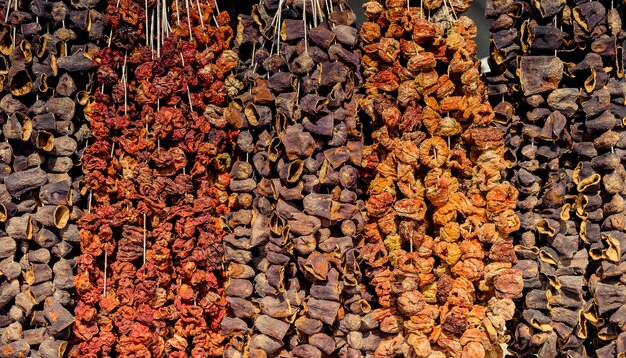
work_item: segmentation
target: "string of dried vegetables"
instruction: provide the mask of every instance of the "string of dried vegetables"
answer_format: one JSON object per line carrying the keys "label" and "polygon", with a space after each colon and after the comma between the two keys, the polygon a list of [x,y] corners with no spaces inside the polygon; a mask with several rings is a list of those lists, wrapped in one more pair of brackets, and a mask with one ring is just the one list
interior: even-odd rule
{"label": "string of dried vegetables", "polygon": [[514,349],[523,355],[587,357],[593,352],[602,357],[613,357],[624,351],[623,314],[618,308],[624,303],[624,285],[619,283],[624,239],[624,144],[625,91],[623,42],[626,37],[622,22],[623,4],[606,1],[564,2],[543,0],[538,2],[487,1],[486,15],[495,19],[491,29],[492,35],[491,72],[488,76],[490,94],[496,105],[497,116],[507,131],[507,147],[517,159],[510,178],[521,194],[517,207],[523,229],[514,237],[519,260],[517,267],[524,272],[525,292],[516,329]]}
{"label": "string of dried vegetables", "polygon": [[225,347],[219,331],[226,304],[222,294],[222,228],[217,218],[228,213],[228,195],[231,133],[226,131],[222,115],[227,96],[225,81],[228,72],[238,64],[236,56],[229,48],[233,34],[227,12],[219,12],[214,2],[142,2],[113,0],[108,3],[106,23],[109,34],[108,46],[96,55],[98,88],[94,101],[85,109],[96,141],[85,152],[84,164],[90,199],[89,211],[80,221],[82,254],[75,283],[80,300],[75,310],[77,319],[74,329],[79,344],[69,353],[71,357],[134,356],[206,357],[221,355]]}
{"label": "string of dried vegetables", "polygon": [[98,49],[98,41],[103,37],[103,16],[96,2],[72,1],[38,1],[22,2],[15,0],[4,2],[0,14],[0,123],[2,127],[0,138],[0,222],[4,223],[0,236],[0,357],[61,357],[65,352],[74,319],[70,309],[75,304],[73,280],[77,254],[78,231],[76,223],[81,216],[84,199],[79,187],[83,177],[80,167],[84,148],[91,135],[81,112],[89,100],[87,89],[91,81],[85,74],[92,68],[91,57]]}
{"label": "string of dried vegetables", "polygon": [[405,0],[368,1],[363,5],[367,19],[361,29],[366,96],[359,103],[368,118],[373,143],[364,150],[364,166],[368,169],[369,190],[366,204],[369,220],[366,230],[366,244],[360,252],[367,266],[367,276],[374,287],[376,305],[373,313],[385,338],[376,350],[375,357],[500,357],[507,348],[506,322],[513,318],[515,307],[513,300],[522,294],[522,272],[512,267],[516,260],[510,235],[520,228],[520,221],[514,211],[518,193],[501,175],[509,164],[504,156],[504,132],[493,125],[494,111],[487,101],[486,89],[479,76],[479,62],[476,58],[476,27],[471,19],[459,15],[468,10],[471,1],[425,1],[422,8],[412,6]]}
{"label": "string of dried vegetables", "polygon": [[233,314],[223,320],[223,334],[231,339],[225,357],[257,356],[264,357],[292,356],[298,357],[348,356],[355,357],[374,352],[381,339],[370,331],[376,324],[370,313],[371,296],[362,288],[356,241],[364,227],[362,194],[359,183],[363,144],[355,94],[361,85],[357,31],[354,25],[356,17],[344,0],[321,1],[309,0],[263,0],[254,6],[251,15],[239,15],[235,45],[241,59],[237,78],[229,85],[236,92],[225,114],[230,125],[240,131],[237,141],[237,159],[232,168],[230,189],[236,199],[233,211],[227,219],[232,232],[224,238],[229,280],[225,291]]}

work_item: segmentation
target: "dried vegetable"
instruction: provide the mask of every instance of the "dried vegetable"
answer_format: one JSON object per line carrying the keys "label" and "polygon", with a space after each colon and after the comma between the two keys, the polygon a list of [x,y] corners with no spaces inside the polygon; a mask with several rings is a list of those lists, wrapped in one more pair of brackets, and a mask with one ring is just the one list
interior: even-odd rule
{"label": "dried vegetable", "polygon": [[381,339],[370,331],[377,325],[369,304],[374,298],[362,287],[356,243],[365,226],[360,178],[363,144],[355,94],[362,84],[355,15],[344,0],[321,1],[313,0],[263,0],[254,6],[251,15],[239,15],[235,45],[241,60],[238,73],[227,86],[234,96],[224,115],[228,123],[239,131],[230,185],[234,206],[226,220],[232,232],[224,238],[228,280],[225,291],[232,315],[223,320],[222,329],[230,341],[224,357],[358,357],[374,353]]}
{"label": "dried vegetable", "polygon": [[366,95],[359,104],[369,119],[364,125],[371,129],[372,144],[364,150],[364,166],[368,174],[369,187],[366,205],[369,220],[365,231],[366,243],[360,253],[367,267],[366,276],[374,287],[375,306],[372,313],[385,340],[376,348],[375,357],[501,357],[507,346],[506,322],[513,318],[515,307],[513,299],[521,297],[523,285],[522,273],[513,266],[517,261],[510,235],[520,228],[520,221],[514,211],[518,193],[501,175],[509,164],[504,156],[504,132],[493,124],[495,113],[487,99],[486,88],[479,76],[479,62],[476,57],[476,26],[468,17],[458,16],[469,9],[471,2],[424,1],[423,8],[410,6],[405,0],[368,1],[363,5],[367,19],[360,31],[363,53],[362,62]]}
{"label": "dried vegetable", "polygon": [[162,357],[200,357],[221,356],[225,348],[219,327],[227,305],[223,293],[221,240],[224,232],[218,218],[228,213],[228,195],[231,133],[226,130],[222,114],[227,99],[226,76],[237,64],[236,54],[229,49],[233,35],[229,15],[218,10],[214,2],[110,0],[107,7],[105,33],[109,33],[108,44],[93,58],[97,66],[95,99],[84,109],[95,140],[84,153],[84,164],[89,201],[88,211],[80,220],[81,255],[75,282],[79,300],[75,310],[76,320],[74,330],[78,344],[70,351],[70,357]]}
{"label": "dried vegetable", "polygon": [[626,287],[622,282],[625,219],[624,215],[626,134],[624,130],[626,111],[626,81],[624,77],[624,42],[626,35],[622,22],[624,5],[620,2],[529,1],[487,1],[486,15],[493,19],[490,63],[491,71],[488,75],[489,93],[495,105],[496,119],[507,130],[506,145],[515,165],[510,172],[510,179],[520,193],[517,209],[523,229],[513,236],[519,262],[514,266],[524,273],[524,293],[515,322],[515,349],[521,356],[616,357],[626,351],[625,317]]}
{"label": "dried vegetable", "polygon": [[79,243],[77,221],[81,216],[85,201],[79,187],[84,177],[80,168],[83,152],[90,135],[83,113],[83,107],[89,100],[90,78],[86,75],[93,66],[91,59],[103,34],[103,15],[96,1],[19,1],[4,1],[0,15],[0,122],[2,129],[0,136],[0,219],[4,229],[0,231],[0,357],[61,357],[65,352],[74,318],[71,308],[75,303],[73,282]]}

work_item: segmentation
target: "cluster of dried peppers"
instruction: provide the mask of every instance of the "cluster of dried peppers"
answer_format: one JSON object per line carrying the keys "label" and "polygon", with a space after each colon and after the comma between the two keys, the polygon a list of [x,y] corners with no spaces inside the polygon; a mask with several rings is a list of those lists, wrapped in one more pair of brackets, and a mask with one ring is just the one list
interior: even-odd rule
{"label": "cluster of dried peppers", "polygon": [[[1,357],[58,357],[64,355],[72,326],[76,339],[70,357],[122,356],[225,357],[257,356],[498,357],[510,348],[520,355],[614,357],[626,351],[626,284],[622,283],[625,218],[626,97],[623,4],[606,1],[488,0],[485,15],[494,19],[488,88],[481,82],[473,21],[463,15],[472,0],[426,0],[417,8],[405,0],[372,0],[363,5],[367,19],[359,32],[346,0],[262,0],[238,20],[237,37],[214,2],[109,0],[104,16],[99,1],[7,1],[0,15],[0,115],[4,140],[0,147],[0,222],[6,222],[0,240],[0,346]],[[506,326],[510,320],[515,337],[509,348]],[[222,280],[222,258],[226,261],[228,279]],[[358,117],[359,106],[367,119],[364,129]],[[372,144],[363,148],[363,130]],[[95,78],[86,74],[96,65]],[[363,83],[365,96],[356,96]]]}
{"label": "cluster of dried peppers", "polygon": [[230,189],[233,193],[234,209],[226,219],[232,232],[224,238],[228,277],[225,291],[232,315],[223,320],[223,334],[231,339],[225,357],[326,357],[335,356],[358,357],[377,348],[381,338],[369,331],[378,325],[371,313],[372,296],[363,289],[356,242],[365,225],[360,177],[363,144],[355,94],[362,84],[355,15],[344,0],[321,1],[315,0],[263,0],[253,7],[251,15],[240,15],[235,43],[241,60],[237,76],[228,86],[236,93],[225,113],[225,120],[240,132],[237,141],[236,160],[232,166]]}
{"label": "cluster of dried peppers", "polygon": [[90,206],[79,222],[82,255],[78,261],[78,271],[75,281],[79,301],[75,309],[76,321],[74,327],[77,343],[70,352],[71,357],[139,356],[199,357],[220,356],[224,349],[220,328],[222,317],[226,314],[222,278],[222,237],[224,232],[218,218],[228,213],[228,194],[231,138],[222,115],[228,94],[225,82],[227,75],[237,64],[236,54],[229,49],[233,34],[228,13],[219,11],[215,2],[110,0],[107,7],[105,33],[109,33],[108,44],[95,56],[97,89],[94,100],[84,109],[95,140],[84,153],[84,164]]}
{"label": "cluster of dried peppers", "polygon": [[487,1],[486,16],[493,18],[489,81],[489,93],[495,104],[496,120],[507,130],[506,141],[509,154],[517,160],[509,178],[520,193],[517,209],[523,229],[514,237],[519,260],[515,267],[524,273],[524,299],[520,304],[520,314],[516,321],[514,350],[523,355],[586,357],[594,352],[600,357],[614,357],[626,350],[625,318],[626,286],[622,283],[626,219],[624,215],[626,139],[625,123],[626,111],[626,81],[624,77],[624,42],[626,35],[622,22],[623,3],[608,1],[505,1]]}
{"label": "cluster of dried peppers", "polygon": [[82,114],[83,108],[90,100],[87,90],[91,80],[85,73],[93,67],[91,57],[98,50],[97,44],[103,35],[104,17],[94,1],[4,1],[0,15],[0,122],[2,126],[0,150],[0,222],[4,223],[0,237],[0,357],[59,357],[64,354],[74,319],[71,308],[75,303],[73,283],[79,237],[76,222],[81,216],[84,199],[79,187],[83,177],[80,164],[90,133]]}
{"label": "cluster of dried peppers", "polygon": [[510,235],[520,228],[520,221],[514,211],[518,193],[501,175],[510,164],[504,157],[504,132],[493,125],[494,112],[487,100],[486,88],[479,76],[479,62],[476,57],[476,26],[468,17],[458,15],[468,10],[472,1],[424,1],[423,8],[412,7],[404,0],[368,1],[363,5],[367,19],[361,29],[366,95],[359,104],[370,119],[367,124],[372,131],[372,144],[364,150],[364,167],[368,172],[369,190],[366,205],[369,221],[365,232],[366,242],[360,253],[367,266],[366,274],[377,295],[373,315],[379,322],[379,330],[386,336],[376,351],[376,357],[499,357],[506,348],[506,322],[512,319],[515,311],[513,299],[522,296],[522,273],[513,267],[517,260]]}

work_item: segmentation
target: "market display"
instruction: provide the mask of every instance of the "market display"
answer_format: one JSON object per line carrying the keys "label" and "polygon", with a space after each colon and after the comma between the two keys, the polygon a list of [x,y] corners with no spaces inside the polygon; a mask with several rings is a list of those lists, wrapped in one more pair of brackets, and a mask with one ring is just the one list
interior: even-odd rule
{"label": "market display", "polygon": [[109,33],[108,44],[94,56],[96,89],[93,100],[84,110],[95,139],[85,151],[83,164],[86,175],[86,188],[89,192],[89,206],[79,223],[82,253],[75,282],[79,300],[76,306],[74,332],[78,344],[70,352],[70,357],[130,356],[209,357],[222,355],[224,347],[219,325],[226,312],[222,275],[222,227],[218,217],[228,214],[228,197],[231,133],[226,130],[221,116],[227,101],[226,76],[237,64],[236,54],[229,49],[233,35],[228,13],[219,11],[212,1],[204,3],[154,2],[115,1],[108,2],[105,32]]}
{"label": "market display", "polygon": [[519,262],[514,266],[524,273],[524,299],[519,303],[512,348],[522,356],[555,357],[559,356],[582,357],[615,357],[626,352],[622,304],[626,303],[625,286],[621,283],[625,222],[624,213],[624,181],[626,90],[623,43],[626,38],[622,23],[624,4],[617,2],[538,2],[488,1],[486,15],[493,19],[490,63],[491,71],[487,76],[489,93],[495,106],[497,120],[507,132],[506,143],[514,164],[508,176],[520,194],[516,209],[521,219],[521,230],[513,236]]}
{"label": "market display", "polygon": [[199,357],[368,358],[624,357],[626,353],[626,130],[625,27],[626,5],[621,1],[487,0],[484,15],[490,19],[490,53],[481,68],[476,41],[479,28],[468,16],[473,0],[370,0],[359,3],[365,15],[363,24],[347,0],[71,0],[5,0],[0,7],[0,258],[0,357]]}

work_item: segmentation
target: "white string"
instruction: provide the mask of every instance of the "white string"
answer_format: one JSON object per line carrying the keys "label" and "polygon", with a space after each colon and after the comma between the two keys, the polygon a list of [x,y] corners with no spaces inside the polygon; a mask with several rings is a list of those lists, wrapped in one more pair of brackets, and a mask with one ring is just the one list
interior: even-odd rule
{"label": "white string", "polygon": [[308,48],[307,21],[306,4],[306,0],[303,3],[303,11],[304,31],[304,40],[305,52],[309,53],[308,52]]}
{"label": "white string", "polygon": [[187,13],[187,18],[189,30],[189,40],[191,41],[193,37],[192,33],[192,29],[191,24],[190,17],[189,0],[185,0]]}
{"label": "white string", "polygon": [[326,16],[321,5],[320,0],[315,0],[316,4],[318,7],[318,13],[320,17],[320,23],[326,20],[325,18]]}
{"label": "white string", "polygon": [[[273,26],[274,28],[273,36],[275,37],[277,36],[276,33],[278,27],[277,22],[278,24],[278,17],[280,14],[280,7],[276,13],[275,13],[271,23],[270,26]],[[270,54],[271,57],[274,53],[275,46],[278,41],[275,43],[272,37],[272,44]]]}
{"label": "white string", "polygon": [[[255,61],[256,45],[256,41],[253,45],[252,54],[252,58],[251,67],[254,67],[255,65]],[[182,57],[182,52],[181,55]]]}
{"label": "white string", "polygon": [[299,79],[298,78],[296,98],[297,104],[299,104],[300,95],[301,85],[301,80]]}
{"label": "white string", "polygon": [[157,48],[157,58],[160,57],[161,37],[162,25],[161,18],[160,5],[160,1],[157,1],[156,6],[156,20],[157,26],[156,24],[157,36],[157,40],[156,38],[157,44],[156,43]]}
{"label": "white string", "polygon": [[145,0],[144,4],[145,14],[145,18],[146,26],[145,24],[146,32],[146,47],[149,46],[149,20],[148,5],[147,0]]}
{"label": "white string", "polygon": [[[205,28],[203,20],[203,14],[201,9],[199,0],[196,0],[196,4],[197,4],[198,11],[200,18],[201,26],[203,29]],[[218,26],[220,26],[217,23],[215,24]]]}
{"label": "white string", "polygon": [[124,114],[127,114],[127,64],[127,50],[125,51],[124,64],[122,70],[122,79],[124,86]]}
{"label": "white string", "polygon": [[[11,0],[8,0],[7,5],[7,9],[5,15],[5,20],[3,21],[7,22],[8,21],[8,17],[10,12],[11,4]],[[16,2],[19,0],[15,0]]]}
{"label": "white string", "polygon": [[452,5],[451,0],[444,0],[444,2],[445,6],[451,10],[453,15],[453,19],[458,20],[458,17],[455,11],[453,6]]}
{"label": "white string", "polygon": [[163,28],[162,45],[165,41],[165,38],[168,36],[171,31],[171,27],[169,23],[169,19],[168,12],[167,13],[168,8],[166,0],[163,0],[163,3],[161,7],[162,9]]}
{"label": "white string", "polygon": [[143,215],[143,259],[144,271],[145,273],[146,255],[146,244],[147,240],[146,227],[146,223],[147,217],[145,212]]}
{"label": "white string", "polygon": [[176,11],[177,19],[177,25],[180,26],[180,17],[178,1],[180,0],[175,0]]}
{"label": "white string", "polygon": [[191,95],[190,90],[188,84],[187,87],[188,97],[189,101],[190,111],[193,112],[193,108]]}
{"label": "white string", "polygon": [[[108,46],[110,49],[111,45],[113,29],[111,29],[110,32],[108,42]],[[116,6],[118,8],[119,8],[120,0],[118,0]],[[17,1],[19,0],[14,0]],[[49,22],[48,25],[49,27]],[[49,28],[48,31],[49,33]]]}
{"label": "white string", "polygon": [[150,42],[151,52],[151,56],[153,60],[154,58],[154,40],[155,22],[155,14],[156,13],[152,12],[151,21],[152,19],[151,30]]}
{"label": "white string", "polygon": [[278,18],[276,30],[275,34],[277,45],[277,55],[280,55],[280,40],[282,21],[282,12],[283,0],[279,0],[278,10],[277,12]]}
{"label": "white string", "polygon": [[103,293],[105,297],[106,296],[107,288],[107,276],[108,258],[108,254],[105,250],[104,272],[104,289]]}
{"label": "white string", "polygon": [[[553,19],[554,21],[554,25],[556,29],[557,26],[557,15],[555,15]],[[554,52],[554,56],[557,57],[557,49],[555,49]]]}

